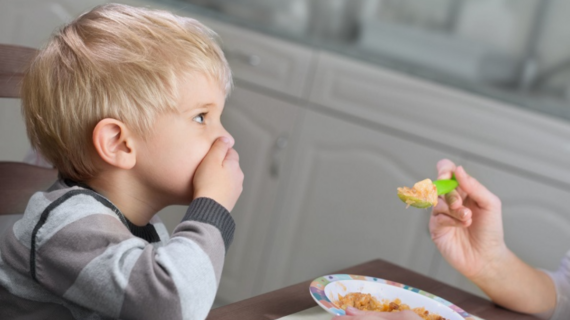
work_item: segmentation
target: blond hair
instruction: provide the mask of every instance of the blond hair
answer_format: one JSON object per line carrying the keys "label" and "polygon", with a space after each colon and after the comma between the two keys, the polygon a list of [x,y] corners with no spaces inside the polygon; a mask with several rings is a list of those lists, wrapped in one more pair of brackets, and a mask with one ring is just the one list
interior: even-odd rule
{"label": "blond hair", "polygon": [[190,76],[194,73],[202,73],[217,81],[224,92],[228,94],[232,86],[231,73],[223,53],[215,40],[215,33],[194,19],[179,17],[168,12],[115,4],[108,4],[97,7],[81,16],[55,33],[31,64],[22,84],[22,104],[28,135],[32,145],[59,170],[61,177],[82,181],[92,178],[97,172],[93,154],[92,132],[95,126],[101,119],[112,118],[122,121],[132,130],[144,137],[150,132],[155,116],[166,112],[177,110],[178,92],[177,87],[182,77]]}

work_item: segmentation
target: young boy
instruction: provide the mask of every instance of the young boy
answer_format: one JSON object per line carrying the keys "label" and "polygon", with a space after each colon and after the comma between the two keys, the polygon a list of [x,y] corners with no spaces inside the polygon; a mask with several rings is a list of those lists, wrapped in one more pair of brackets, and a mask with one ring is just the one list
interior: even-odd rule
{"label": "young boy", "polygon": [[[0,241],[0,319],[204,319],[210,310],[218,285],[226,251],[233,238],[234,222],[229,214],[241,193],[243,178],[233,140],[220,121],[225,98],[231,87],[231,73],[222,52],[213,39],[213,32],[194,20],[175,16],[166,12],[111,4],[98,7],[80,17],[55,34],[32,63],[23,83],[22,94],[23,111],[31,143],[59,170],[60,180],[46,192],[38,192],[30,200],[24,216]],[[173,204],[190,204],[186,215],[169,239],[164,227],[154,216],[160,209]]]}

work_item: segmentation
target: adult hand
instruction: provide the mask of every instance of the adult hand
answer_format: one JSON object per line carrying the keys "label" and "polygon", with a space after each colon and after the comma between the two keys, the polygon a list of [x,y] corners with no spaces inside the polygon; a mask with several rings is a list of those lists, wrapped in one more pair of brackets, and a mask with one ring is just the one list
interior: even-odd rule
{"label": "adult hand", "polygon": [[362,311],[352,307],[347,307],[345,316],[336,316],[331,319],[334,320],[420,320],[423,319],[412,311],[408,310],[397,312],[378,312]]}
{"label": "adult hand", "polygon": [[501,215],[501,203],[499,198],[488,190],[474,178],[468,175],[462,167],[457,167],[451,160],[443,159],[437,163],[438,179],[449,179],[454,173],[459,185],[455,190],[441,198],[437,205],[433,208],[430,220],[430,230],[432,239],[445,259],[455,268],[467,277],[472,279],[482,275],[482,272],[490,266],[508,251],[504,241],[504,236]]}
{"label": "adult hand", "polygon": [[196,170],[193,181],[194,185],[194,199],[201,197],[207,197],[213,199],[223,206],[229,211],[233,209],[243,189],[243,183],[244,175],[239,164],[239,155],[233,147],[231,140],[226,137],[221,137],[216,140]]}

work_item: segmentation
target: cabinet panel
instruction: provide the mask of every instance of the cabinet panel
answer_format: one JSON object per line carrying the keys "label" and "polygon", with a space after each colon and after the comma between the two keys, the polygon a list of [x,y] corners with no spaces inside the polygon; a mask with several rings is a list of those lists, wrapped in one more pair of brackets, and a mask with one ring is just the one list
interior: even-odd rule
{"label": "cabinet panel", "polygon": [[503,210],[503,221],[505,232],[505,240],[510,249],[525,261],[533,266],[548,269],[556,269],[566,251],[570,250],[570,214],[566,200],[570,198],[570,189],[560,189],[518,176],[514,173],[485,164],[473,161],[469,161],[466,165],[466,170],[494,193],[501,198]]}
{"label": "cabinet panel", "polygon": [[39,48],[45,44],[53,32],[63,24],[71,21],[83,12],[88,10],[97,5],[107,2],[103,0],[88,0],[84,1],[62,0],[3,0],[0,5],[0,42]]}
{"label": "cabinet panel", "polygon": [[314,53],[311,49],[261,34],[237,27],[201,19],[205,23],[216,31],[221,38],[222,46],[235,78],[247,81],[251,83],[297,97],[301,97],[307,90],[310,67],[313,62]]}
{"label": "cabinet panel", "polygon": [[295,138],[296,147],[286,167],[290,178],[278,205],[276,218],[273,223],[275,234],[270,250],[268,269],[272,272],[265,278],[263,291],[270,290],[321,275],[332,270],[339,269],[375,258],[382,258],[422,273],[428,273],[435,250],[428,231],[429,210],[406,208],[396,195],[396,188],[403,185],[412,186],[416,181],[436,175],[435,163],[442,158],[460,159],[458,155],[448,153],[384,133],[377,127],[369,127],[309,111],[303,121],[302,126]]}
{"label": "cabinet panel", "polygon": [[269,237],[268,228],[273,212],[274,201],[277,196],[277,185],[283,176],[281,171],[282,159],[287,152],[289,135],[301,109],[293,105],[261,95],[252,91],[236,87],[227,101],[222,118],[223,125],[236,139],[235,148],[240,156],[240,164],[245,176],[243,192],[232,213],[236,223],[236,230],[233,243],[228,252],[217,299],[218,304],[230,303],[257,295],[256,281],[266,272],[263,253],[264,245]]}
{"label": "cabinet panel", "polygon": [[506,163],[518,169],[528,176],[533,176],[547,183],[570,186],[570,167],[567,162],[570,155],[570,123],[470,94],[375,66],[331,54],[322,53],[319,57],[319,61],[310,100],[320,107],[334,110],[379,123],[397,130],[404,130],[408,133],[476,156]]}

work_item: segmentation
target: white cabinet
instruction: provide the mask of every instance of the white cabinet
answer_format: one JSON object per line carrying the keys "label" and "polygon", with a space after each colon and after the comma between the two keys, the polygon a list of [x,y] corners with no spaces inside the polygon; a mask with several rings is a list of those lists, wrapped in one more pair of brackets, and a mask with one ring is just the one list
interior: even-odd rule
{"label": "white cabinet", "polygon": [[552,270],[557,269],[562,258],[570,248],[570,210],[568,210],[567,201],[570,197],[570,189],[566,187],[546,184],[536,177],[530,177],[505,168],[499,168],[470,159],[466,164],[470,174],[486,185],[490,190],[501,198],[503,210],[503,220],[505,232],[505,240],[509,248],[515,252],[521,259],[534,266]]}
{"label": "white cabinet", "polygon": [[217,298],[219,305],[248,298],[259,293],[258,280],[268,271],[265,267],[265,245],[272,241],[271,222],[274,216],[274,204],[279,195],[278,186],[282,179],[287,177],[283,171],[283,160],[287,153],[290,145],[289,141],[294,125],[302,111],[299,107],[237,86],[227,101],[222,120],[225,127],[236,139],[235,148],[240,156],[240,164],[245,176],[243,192],[232,213],[236,223],[236,230],[233,243],[228,252]]}
{"label": "white cabinet", "polygon": [[197,18],[219,34],[223,47],[234,77],[235,87],[227,102],[222,119],[224,126],[236,139],[236,149],[240,155],[240,163],[245,176],[243,192],[232,213],[237,225],[234,241],[227,255],[216,303],[220,305],[237,301],[262,293],[261,282],[264,275],[271,272],[267,267],[268,243],[272,243],[274,226],[272,222],[275,215],[275,201],[279,198],[282,191],[279,186],[290,175],[283,171],[284,160],[292,145],[290,141],[295,126],[304,112],[300,98],[306,90],[310,64],[314,54],[312,50],[242,29],[205,19]]}
{"label": "white cabinet", "polygon": [[570,123],[464,92],[435,83],[416,78],[366,63],[327,53],[321,53],[310,98],[312,102],[322,107],[387,126],[406,134],[413,140],[421,139],[441,148],[450,149],[477,157],[491,159],[498,167],[502,163],[521,171],[535,174],[554,183],[570,186],[570,167],[567,162],[570,157]]}
{"label": "white cabinet", "polygon": [[0,42],[4,43],[22,45],[37,48],[41,47],[48,40],[52,33],[65,23],[69,22],[82,12],[86,11],[99,4],[106,2],[102,0],[86,0],[82,1],[66,0],[4,0],[0,2]]}
{"label": "white cabinet", "polygon": [[393,135],[383,127],[327,115],[309,110],[292,141],[295,145],[285,169],[290,179],[283,190],[273,221],[274,240],[267,250],[269,254],[267,268],[272,271],[266,274],[263,285],[263,291],[271,290],[304,280],[317,277],[333,270],[340,269],[376,258],[382,258],[407,267],[424,274],[428,272],[436,249],[430,239],[428,228],[430,210],[407,209],[396,195],[396,188],[404,183],[411,185],[420,177],[426,177],[435,175],[434,163],[443,157],[459,160],[454,155]]}
{"label": "white cabinet", "polygon": [[290,42],[281,41],[269,36],[253,32],[242,28],[216,23],[210,20],[199,19],[220,35],[222,46],[235,78],[264,88],[274,90],[295,97],[300,97],[308,92],[307,87],[311,66],[313,65],[314,51]]}
{"label": "white cabinet", "polygon": [[[348,121],[383,127],[393,135],[424,145],[433,151],[437,150],[457,154],[462,165],[474,176],[496,193],[503,200],[505,236],[507,244],[522,258],[533,266],[554,269],[570,244],[570,213],[565,207],[564,199],[570,196],[570,167],[568,163],[570,144],[570,124],[517,108],[370,65],[330,54],[321,54],[315,78],[315,84],[310,97],[314,107],[334,114]],[[436,253],[427,274],[446,282],[478,294],[483,294],[476,287],[454,270]],[[409,159],[415,165],[428,164],[434,167],[436,161],[417,156]],[[433,175],[415,175],[416,181]],[[379,253],[379,257],[386,258],[385,253]],[[406,263],[407,267],[415,267]]]}

